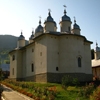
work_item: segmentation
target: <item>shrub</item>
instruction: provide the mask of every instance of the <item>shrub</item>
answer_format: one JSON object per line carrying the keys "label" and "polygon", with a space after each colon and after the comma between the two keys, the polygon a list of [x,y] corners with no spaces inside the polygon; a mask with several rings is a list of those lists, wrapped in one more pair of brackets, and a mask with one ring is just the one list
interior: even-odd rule
{"label": "shrub", "polygon": [[92,95],[90,95],[90,100],[100,100],[100,86],[98,86],[95,91],[94,91]]}
{"label": "shrub", "polygon": [[67,75],[63,77],[62,80],[62,85],[64,89],[65,87],[65,89],[69,86],[73,85],[77,86],[79,83],[78,79],[76,78],[74,78],[68,75]]}
{"label": "shrub", "polygon": [[79,95],[80,96],[84,97],[88,97],[92,94],[94,89],[95,89],[94,86],[94,84],[93,83],[89,83],[89,85],[84,86],[80,88]]}

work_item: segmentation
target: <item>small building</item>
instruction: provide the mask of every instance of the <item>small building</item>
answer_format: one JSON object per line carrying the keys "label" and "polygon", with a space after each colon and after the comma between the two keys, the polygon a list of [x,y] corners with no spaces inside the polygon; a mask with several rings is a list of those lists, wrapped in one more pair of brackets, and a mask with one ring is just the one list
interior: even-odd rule
{"label": "small building", "polygon": [[94,59],[92,61],[92,68],[93,76],[98,79],[100,80],[100,46],[99,48],[97,42],[96,44],[96,49],[94,51]]}
{"label": "small building", "polygon": [[45,21],[43,27],[41,24],[41,19],[39,20],[39,24],[35,30],[35,35],[33,31],[32,30],[32,34],[29,39],[29,44],[27,45],[25,45],[25,38],[22,32],[18,39],[17,46],[17,48],[16,48],[9,53],[10,55],[10,78],[16,80],[21,80],[39,82],[61,82],[63,76],[68,75],[79,79],[79,81],[88,81],[92,80],[92,76],[91,59],[91,49],[90,45],[93,43],[91,41],[87,40],[85,36],[81,35],[81,31],[80,26],[76,23],[76,19],[74,19],[74,23],[72,26],[72,22],[69,16],[67,16],[67,13],[65,8],[64,10],[64,14],[61,18],[60,23],[59,21],[60,27],[60,32],[57,32],[57,27],[56,23],[52,17],[50,12],[49,10],[48,15]]}

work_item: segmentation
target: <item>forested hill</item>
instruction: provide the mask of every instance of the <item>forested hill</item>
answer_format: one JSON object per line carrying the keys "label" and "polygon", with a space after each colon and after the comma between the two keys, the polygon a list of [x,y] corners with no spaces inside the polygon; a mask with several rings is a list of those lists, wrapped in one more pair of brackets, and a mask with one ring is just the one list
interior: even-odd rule
{"label": "forested hill", "polygon": [[[5,49],[8,50],[6,49],[11,50],[17,47],[17,43],[18,37],[10,35],[0,35],[0,51]],[[27,40],[26,43],[27,45]]]}
{"label": "forested hill", "polygon": [[[10,35],[0,35],[0,64],[9,64],[10,63],[9,58],[9,53],[8,55],[9,51],[10,51],[16,48],[17,46],[18,37]],[[26,44],[28,44],[28,41],[26,41]]]}

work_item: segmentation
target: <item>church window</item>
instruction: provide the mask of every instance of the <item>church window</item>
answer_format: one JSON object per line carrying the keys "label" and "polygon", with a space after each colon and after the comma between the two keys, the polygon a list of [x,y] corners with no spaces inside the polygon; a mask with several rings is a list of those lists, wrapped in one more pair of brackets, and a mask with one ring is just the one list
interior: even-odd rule
{"label": "church window", "polygon": [[31,71],[34,72],[34,64],[32,62],[31,67]]}
{"label": "church window", "polygon": [[70,31],[70,25],[68,28],[68,31]]}
{"label": "church window", "polygon": [[15,59],[15,55],[12,56],[12,61],[16,60]]}
{"label": "church window", "polygon": [[57,72],[59,70],[57,66],[56,69]]}
{"label": "church window", "polygon": [[42,56],[42,52],[40,52],[40,56]]}
{"label": "church window", "polygon": [[68,39],[68,37],[65,38]]}
{"label": "church window", "polygon": [[14,67],[12,70],[12,74],[14,75]]}
{"label": "church window", "polygon": [[34,49],[32,49],[32,52],[34,52]]}
{"label": "church window", "polygon": [[81,57],[78,57],[78,67],[81,67]]}

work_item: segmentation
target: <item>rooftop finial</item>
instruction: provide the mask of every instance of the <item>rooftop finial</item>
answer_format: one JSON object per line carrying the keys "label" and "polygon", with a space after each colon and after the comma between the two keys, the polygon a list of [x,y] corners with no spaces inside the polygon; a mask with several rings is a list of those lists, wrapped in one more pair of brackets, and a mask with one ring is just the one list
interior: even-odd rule
{"label": "rooftop finial", "polygon": [[64,9],[64,14],[65,16],[67,12],[66,11],[67,6],[65,5],[63,5]]}
{"label": "rooftop finial", "polygon": [[74,25],[76,23],[76,19],[74,15]]}
{"label": "rooftop finial", "polygon": [[21,36],[23,34],[21,29]]}
{"label": "rooftop finial", "polygon": [[51,16],[50,11],[51,13],[51,9],[48,9],[49,12],[48,15]]}
{"label": "rooftop finial", "polygon": [[34,28],[32,28],[32,36],[34,33]]}
{"label": "rooftop finial", "polygon": [[96,47],[98,47],[98,44],[96,40]]}
{"label": "rooftop finial", "polygon": [[41,16],[39,16],[39,23],[41,26]]}

